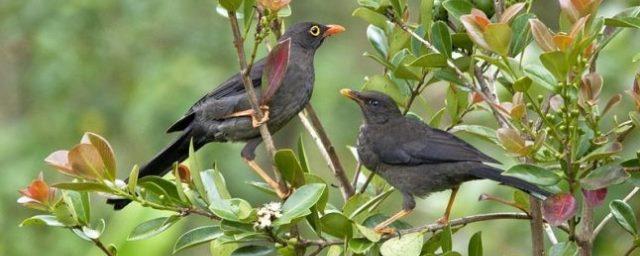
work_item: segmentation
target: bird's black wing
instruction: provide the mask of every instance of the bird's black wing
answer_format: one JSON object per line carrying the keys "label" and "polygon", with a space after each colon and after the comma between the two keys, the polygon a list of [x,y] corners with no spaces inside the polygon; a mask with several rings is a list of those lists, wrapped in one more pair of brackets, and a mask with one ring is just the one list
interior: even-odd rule
{"label": "bird's black wing", "polygon": [[[245,93],[244,83],[240,74],[238,73],[233,76],[209,93],[204,96],[200,99],[186,112],[184,116],[171,125],[167,131],[169,133],[186,129],[191,123],[194,117],[194,113],[196,108],[205,102],[212,99],[215,100],[219,100],[227,97]],[[265,59],[261,59],[254,64],[250,75],[254,88],[260,88],[262,80],[263,69],[265,64]]]}
{"label": "bird's black wing", "polygon": [[420,121],[411,119],[406,119],[405,125],[398,125],[394,126],[392,133],[402,134],[398,136],[382,136],[376,143],[375,149],[381,161],[388,164],[415,165],[434,163],[468,161],[499,163],[498,161],[488,156],[456,136],[447,132],[429,127]]}

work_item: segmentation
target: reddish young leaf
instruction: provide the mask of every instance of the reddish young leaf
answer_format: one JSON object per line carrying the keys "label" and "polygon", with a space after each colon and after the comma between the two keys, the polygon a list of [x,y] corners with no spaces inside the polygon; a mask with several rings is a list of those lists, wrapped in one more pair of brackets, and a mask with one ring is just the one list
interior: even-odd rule
{"label": "reddish young leaf", "polygon": [[69,151],[65,150],[59,150],[52,153],[44,159],[45,163],[55,168],[60,172],[64,174],[71,175],[75,176],[76,175],[74,171],[72,169],[68,159],[68,155]]}
{"label": "reddish young leaf", "polygon": [[92,179],[94,180],[105,176],[104,174],[105,166],[103,162],[99,152],[96,147],[91,144],[78,144],[72,148],[69,152],[68,156],[69,162],[75,174],[85,178]]}
{"label": "reddish young leaf", "polygon": [[48,186],[44,180],[41,172],[39,176],[36,180],[33,180],[27,188],[18,191],[23,195],[18,199],[18,203],[22,204],[25,206],[30,207],[34,205],[42,205],[46,206],[50,205],[54,201],[55,189]]}
{"label": "reddish young leaf", "polygon": [[587,103],[591,105],[595,105],[600,94],[602,88],[603,80],[602,76],[597,73],[590,73],[583,76],[581,86],[580,88],[579,101],[582,104]]}
{"label": "reddish young leaf", "polygon": [[592,207],[596,207],[602,205],[606,197],[607,193],[607,188],[600,188],[602,189],[592,190],[588,190],[582,189],[583,196],[587,204]]}
{"label": "reddish young leaf", "polygon": [[554,36],[546,25],[537,19],[531,19],[529,22],[533,36],[536,42],[543,51],[547,52],[556,51],[557,47],[553,39],[553,35]]}
{"label": "reddish young leaf", "polygon": [[261,105],[265,105],[268,104],[275,93],[280,86],[286,73],[288,65],[291,43],[291,39],[286,39],[274,47],[268,56],[264,72],[263,87],[263,93],[261,99]]}
{"label": "reddish young leaf", "polygon": [[472,9],[471,14],[461,16],[460,19],[461,22],[465,28],[470,39],[482,48],[490,50],[489,44],[486,41],[483,34],[490,22],[486,15],[481,11],[476,9]]}
{"label": "reddish young leaf", "polygon": [[548,198],[543,202],[543,214],[546,220],[550,225],[554,226],[558,226],[560,225],[575,215],[577,210],[577,203],[575,198],[570,194],[563,193],[555,195]]}
{"label": "reddish young leaf", "polygon": [[504,11],[502,16],[500,20],[500,23],[508,23],[525,7],[525,3],[518,3],[513,5],[512,5]]}
{"label": "reddish young leaf", "polygon": [[116,163],[113,149],[106,139],[99,135],[91,132],[88,132],[83,135],[82,142],[83,143],[92,145],[97,149],[107,171],[108,171],[110,180],[114,180],[116,173]]}
{"label": "reddish young leaf", "polygon": [[292,1],[290,0],[258,0],[259,5],[263,7],[272,11],[277,11],[281,9],[287,5]]}
{"label": "reddish young leaf", "polygon": [[183,183],[187,184],[191,184],[192,182],[191,177],[191,173],[188,167],[189,166],[183,165],[185,164],[180,164],[178,167],[178,171],[177,173],[179,177],[178,177],[181,181]]}

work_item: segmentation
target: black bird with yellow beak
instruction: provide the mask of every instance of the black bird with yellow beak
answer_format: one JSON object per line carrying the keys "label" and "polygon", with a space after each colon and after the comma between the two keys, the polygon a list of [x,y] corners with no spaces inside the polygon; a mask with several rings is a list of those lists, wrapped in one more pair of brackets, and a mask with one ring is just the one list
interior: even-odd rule
{"label": "black bird with yellow beak", "polygon": [[402,115],[395,102],[392,98],[385,94],[373,91],[358,92],[348,89],[342,89],[341,94],[355,101],[360,107],[364,116],[364,122],[360,129],[357,142],[357,150],[361,163],[370,170],[383,178],[391,185],[400,191],[403,196],[403,209],[393,216],[375,227],[375,231],[381,233],[394,233],[394,229],[387,227],[396,220],[412,212],[416,204],[413,196],[426,196],[430,193],[444,190],[453,189],[444,215],[438,222],[447,224],[452,206],[458,189],[461,183],[478,179],[490,179],[522,190],[543,200],[551,194],[534,185],[516,178],[502,175],[500,170],[485,164],[498,162],[452,134],[431,127],[419,120]]}
{"label": "black bird with yellow beak", "polygon": [[[262,175],[266,174],[254,161],[256,148],[262,141],[243,82],[241,74],[236,74],[230,78],[198,101],[187,111],[185,115],[172,125],[166,132],[181,132],[180,136],[159,153],[140,170],[139,177],[151,175],[163,175],[167,173],[174,163],[184,161],[188,156],[191,140],[195,151],[210,142],[233,142],[240,141],[247,143],[240,154],[253,170]],[[313,22],[303,22],[291,26],[281,38],[280,42],[290,39],[289,60],[285,75],[280,86],[270,99],[268,105],[261,107],[269,112],[269,120],[258,120],[267,123],[271,133],[277,132],[303,109],[308,103],[312,94],[315,76],[314,71],[314,58],[316,51],[322,44],[327,37],[343,32],[344,28],[338,25],[324,25]],[[266,60],[262,59],[256,62],[251,71],[250,76],[259,98],[262,91],[260,89]],[[109,199],[108,203],[114,205],[115,210],[121,209],[131,202],[127,199]]]}

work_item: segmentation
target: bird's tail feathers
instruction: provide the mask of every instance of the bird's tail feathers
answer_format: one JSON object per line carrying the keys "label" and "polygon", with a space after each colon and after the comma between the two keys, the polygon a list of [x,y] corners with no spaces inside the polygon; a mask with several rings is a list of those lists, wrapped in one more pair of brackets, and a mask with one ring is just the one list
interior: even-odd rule
{"label": "bird's tail feathers", "polygon": [[552,195],[552,193],[540,188],[536,185],[515,177],[508,176],[502,175],[502,170],[493,167],[485,166],[485,167],[473,169],[472,172],[473,175],[481,178],[493,180],[509,186],[514,187],[523,191],[541,200],[545,200]]}
{"label": "bird's tail feathers", "polygon": [[[161,151],[155,156],[144,166],[140,170],[138,178],[153,175],[162,176],[171,170],[174,163],[183,161],[188,157],[192,136],[191,130],[187,130],[179,137]],[[129,204],[132,201],[128,199],[108,199],[106,203],[113,205],[115,210],[120,210]],[[196,150],[205,144],[194,140],[193,145]]]}

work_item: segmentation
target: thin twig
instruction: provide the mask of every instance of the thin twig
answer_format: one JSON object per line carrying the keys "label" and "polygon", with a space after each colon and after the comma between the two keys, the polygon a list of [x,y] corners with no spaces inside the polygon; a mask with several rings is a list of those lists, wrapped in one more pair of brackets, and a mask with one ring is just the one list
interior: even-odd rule
{"label": "thin twig", "polygon": [[347,177],[343,167],[333,145],[329,138],[316,113],[311,104],[308,104],[305,108],[304,113],[299,113],[299,117],[303,124],[315,141],[333,174],[340,185],[343,198],[345,201],[354,194],[354,189]]}
{"label": "thin twig", "polygon": [[625,252],[624,256],[630,256],[632,252],[638,248],[639,246],[639,245],[635,243]]}
{"label": "thin twig", "polygon": [[[260,108],[258,101],[250,75],[248,67],[252,65],[247,63],[244,50],[244,40],[240,31],[235,11],[228,11],[228,15],[234,38],[234,45],[236,49],[238,60],[241,70],[241,74],[243,81],[245,90],[249,100],[255,116],[258,120],[262,120],[264,118],[264,114]],[[272,137],[266,123],[259,126],[259,130],[267,150],[270,154],[271,158],[275,156],[276,150]],[[281,192],[277,194],[286,195],[288,190],[285,183],[280,179],[280,174],[274,169],[274,174],[275,180],[279,182],[279,188],[273,188]]]}
{"label": "thin twig", "polygon": [[545,250],[544,243],[544,230],[543,226],[544,224],[542,214],[542,202],[530,195],[530,208],[531,220],[530,224],[531,230],[532,248],[532,252],[534,256],[541,256],[545,255],[544,250]]}
{"label": "thin twig", "polygon": [[[456,219],[450,220],[449,224],[451,227],[462,226],[472,223],[486,221],[490,220],[507,219],[530,220],[532,217],[525,213],[509,212],[505,212],[503,213],[495,213],[474,215],[463,217]],[[402,230],[399,232],[401,235],[415,232],[432,232],[446,228],[446,224],[434,223],[414,228]],[[559,228],[565,231],[568,231],[566,226],[560,226]],[[392,236],[392,237],[397,236],[397,234]]]}
{"label": "thin twig", "polygon": [[116,256],[107,248],[105,246],[100,240],[96,238],[97,239],[91,239],[94,244],[103,251],[106,255],[111,256]]}
{"label": "thin twig", "polygon": [[[609,221],[613,218],[613,214],[609,213],[596,227],[593,232],[591,239],[593,241],[602,230],[607,223]],[[640,187],[635,187],[622,201],[626,203],[627,202],[640,191]]]}
{"label": "thin twig", "polygon": [[505,7],[504,0],[494,0],[494,7],[496,20],[498,21],[501,19],[503,11]]}
{"label": "thin twig", "polygon": [[368,186],[372,180],[374,178],[375,174],[374,172],[371,172],[365,181],[365,182],[361,188],[360,189],[359,193],[361,194],[365,192]]}
{"label": "thin twig", "polygon": [[355,191],[357,188],[357,183],[362,170],[362,165],[360,161],[358,159],[357,162],[355,170],[356,170],[353,177],[352,182],[352,186],[354,189]]}

